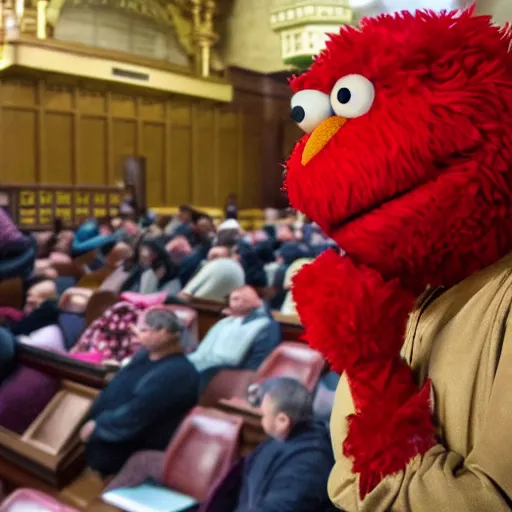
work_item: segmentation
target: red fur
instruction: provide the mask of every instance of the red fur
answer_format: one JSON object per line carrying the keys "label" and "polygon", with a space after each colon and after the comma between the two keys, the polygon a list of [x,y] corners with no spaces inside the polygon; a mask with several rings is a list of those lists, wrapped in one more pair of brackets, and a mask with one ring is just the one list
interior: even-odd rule
{"label": "red fur", "polygon": [[512,248],[512,79],[511,31],[492,26],[488,17],[475,17],[470,9],[462,13],[431,13],[388,15],[363,21],[359,29],[349,28],[332,37],[325,51],[317,58],[309,71],[291,81],[293,90],[314,89],[329,93],[337,80],[350,73],[361,73],[373,82],[377,94],[368,114],[350,120],[305,167],[300,161],[309,134],[298,142],[287,163],[286,188],[292,205],[318,223],[346,252],[346,258],[327,252],[296,276],[293,293],[310,345],[324,353],[334,369],[347,373],[357,413],[349,419],[349,430],[343,452],[353,459],[353,470],[360,474],[360,490],[362,498],[385,476],[404,468],[410,459],[432,447],[433,433],[427,386],[420,391],[409,368],[399,360],[407,314],[412,310],[415,297],[429,285],[451,286],[506,255]]}

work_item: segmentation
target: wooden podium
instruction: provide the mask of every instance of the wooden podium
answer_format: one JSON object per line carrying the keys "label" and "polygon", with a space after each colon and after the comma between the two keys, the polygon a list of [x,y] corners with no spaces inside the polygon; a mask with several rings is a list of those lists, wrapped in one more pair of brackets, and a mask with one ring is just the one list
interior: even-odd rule
{"label": "wooden podium", "polygon": [[84,469],[84,448],[78,436],[79,429],[98,392],[96,390],[67,381],[62,381],[61,389],[27,430],[21,436],[5,429],[0,429],[0,480],[4,481],[8,487],[31,487],[53,494],[73,480]]}

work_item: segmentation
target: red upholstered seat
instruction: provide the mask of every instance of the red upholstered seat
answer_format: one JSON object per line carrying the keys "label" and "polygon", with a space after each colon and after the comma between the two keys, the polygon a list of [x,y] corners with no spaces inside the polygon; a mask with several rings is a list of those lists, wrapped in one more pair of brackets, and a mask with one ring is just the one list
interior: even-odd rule
{"label": "red upholstered seat", "polygon": [[260,383],[272,377],[288,377],[295,378],[309,389],[314,391],[325,365],[323,356],[303,343],[291,342],[282,342],[267,358],[256,372],[249,370],[224,370],[218,373],[211,381],[201,397],[200,404],[207,406],[214,406],[220,399],[227,399],[235,397],[246,398],[248,386],[254,383]]}
{"label": "red upholstered seat", "polygon": [[78,512],[78,510],[67,506],[59,502],[53,498],[36,490],[28,489],[18,489],[5,500],[0,507],[0,512],[8,512],[12,509],[20,512],[24,510],[28,510],[32,509],[36,510],[40,509],[50,512]]}
{"label": "red upholstered seat", "polygon": [[59,302],[59,309],[63,312],[79,314],[85,314],[90,299],[93,294],[93,290],[79,287],[70,287],[62,295]]}
{"label": "red upholstered seat", "polygon": [[218,479],[232,466],[239,453],[242,422],[240,417],[227,414],[211,409],[196,407],[183,421],[178,431],[174,436],[166,452],[163,477],[163,483],[169,488],[192,497],[201,502],[205,500],[209,492]]}
{"label": "red upholstered seat", "polygon": [[282,342],[270,355],[263,363],[257,371],[255,382],[260,383],[272,377],[288,377],[296,379],[309,389],[313,390],[317,384],[325,365],[324,359],[321,354],[302,343],[292,342]]}

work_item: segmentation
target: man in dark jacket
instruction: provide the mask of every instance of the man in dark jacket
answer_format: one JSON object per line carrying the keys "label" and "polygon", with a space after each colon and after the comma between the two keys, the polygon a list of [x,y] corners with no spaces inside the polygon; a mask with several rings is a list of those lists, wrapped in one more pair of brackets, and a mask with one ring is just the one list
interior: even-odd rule
{"label": "man in dark jacket", "polygon": [[307,389],[295,380],[287,378],[275,378],[263,384],[261,407],[263,428],[270,437],[263,443],[247,458],[233,467],[201,508],[201,512],[323,512],[331,508],[327,493],[327,480],[334,462],[328,431],[325,426],[313,422],[312,395]]}
{"label": "man in dark jacket", "polygon": [[182,327],[175,313],[163,308],[154,308],[145,315],[143,324],[138,331],[138,339],[143,347],[130,362],[103,391],[95,401],[89,414],[88,420],[81,430],[81,440],[86,443],[87,460],[90,467],[105,476],[117,473],[132,454],[141,450],[165,450],[174,432],[184,417],[196,404],[198,393],[199,375],[183,353],[181,342]]}

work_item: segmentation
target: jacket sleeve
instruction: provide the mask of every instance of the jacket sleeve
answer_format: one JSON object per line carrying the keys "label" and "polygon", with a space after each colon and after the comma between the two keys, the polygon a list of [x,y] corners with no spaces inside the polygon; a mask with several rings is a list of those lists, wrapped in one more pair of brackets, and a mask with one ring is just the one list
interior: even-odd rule
{"label": "jacket sleeve", "polygon": [[510,442],[510,432],[512,428],[512,396],[509,391],[512,380],[512,338],[510,322],[508,318],[500,357],[486,404],[485,414],[481,427],[477,432],[473,447],[465,460],[461,455],[447,450],[439,443],[421,457],[414,458],[404,470],[382,480],[373,491],[360,501],[357,490],[357,477],[352,471],[352,462],[344,457],[342,449],[347,430],[346,415],[353,413],[353,405],[347,406],[351,400],[347,381],[341,376],[331,420],[331,432],[336,463],[329,480],[329,493],[332,501],[339,507],[350,511],[371,512],[398,511],[431,512],[435,510],[474,512],[488,511],[499,512],[511,511],[512,505],[512,446]]}
{"label": "jacket sleeve", "polygon": [[332,455],[328,456],[327,452],[310,449],[303,452],[300,457],[294,455],[292,464],[283,463],[282,468],[276,472],[264,497],[256,506],[250,508],[247,512],[302,512],[323,511],[328,503],[326,487],[329,474],[332,464]]}
{"label": "jacket sleeve", "polygon": [[187,377],[181,372],[174,372],[172,376],[166,375],[162,378],[155,377],[144,383],[135,390],[133,398],[127,403],[114,409],[108,409],[101,413],[95,419],[97,425],[90,440],[100,440],[112,442],[123,442],[132,439],[154,422],[158,421],[164,411],[168,411],[172,409],[182,410],[190,404],[190,395],[196,391],[190,388],[195,384],[187,382]]}

